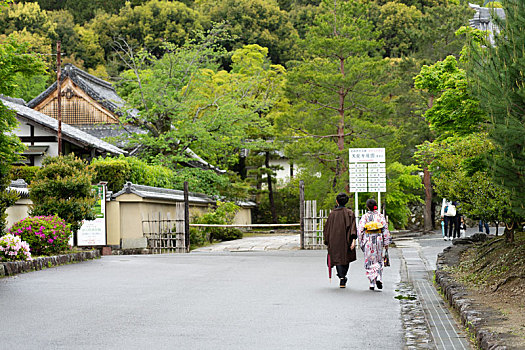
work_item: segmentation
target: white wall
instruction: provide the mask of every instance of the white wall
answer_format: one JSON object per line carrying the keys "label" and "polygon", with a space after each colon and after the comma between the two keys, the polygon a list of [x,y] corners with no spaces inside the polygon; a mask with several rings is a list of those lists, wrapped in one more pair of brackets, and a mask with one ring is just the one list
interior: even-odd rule
{"label": "white wall", "polygon": [[[292,166],[289,160],[287,159],[273,159],[271,160],[270,161],[270,166],[278,166],[282,167],[282,169],[276,170],[276,178],[278,183],[286,183],[290,181],[290,169]],[[294,169],[294,177],[296,174],[297,169],[295,166]]]}
{"label": "white wall", "polygon": [[[34,142],[34,146],[48,146],[47,152],[43,156],[35,157],[35,166],[41,166],[43,159],[47,156],[58,156],[58,142]],[[31,137],[30,125],[19,120],[19,126],[14,130],[14,134],[19,137]],[[56,136],[56,133],[47,130],[37,126],[34,126],[34,136],[36,137],[40,136],[51,137]],[[31,143],[24,142],[25,145],[29,146]]]}

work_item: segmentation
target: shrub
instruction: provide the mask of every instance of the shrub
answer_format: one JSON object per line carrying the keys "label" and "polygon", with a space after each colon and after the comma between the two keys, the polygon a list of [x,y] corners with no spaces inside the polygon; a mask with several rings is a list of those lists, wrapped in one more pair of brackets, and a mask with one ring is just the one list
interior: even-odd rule
{"label": "shrub", "polygon": [[97,200],[91,186],[93,173],[86,163],[72,154],[66,156],[52,157],[48,157],[44,159],[43,166],[37,173],[36,177],[30,186],[30,197],[34,204],[30,213],[32,216],[53,215],[57,215],[71,225],[71,229],[74,233],[79,229],[83,220],[90,220],[94,219],[94,213],[92,208]]}
{"label": "shrub", "polygon": [[[200,224],[218,224],[223,225],[228,224],[232,224],[235,215],[240,207],[230,202],[217,202],[217,209],[194,219],[193,223]],[[206,238],[211,242],[214,240],[219,240],[221,241],[238,239],[242,238],[242,231],[235,228],[209,227],[205,227],[201,229]],[[194,232],[194,238],[198,240],[202,240],[202,235],[195,231]],[[190,233],[190,243],[194,243],[191,240],[191,230]]]}
{"label": "shrub", "polygon": [[33,254],[40,255],[51,255],[62,252],[69,249],[69,242],[71,235],[70,225],[55,215],[56,216],[47,216],[29,217],[16,223],[10,228],[9,233],[19,237],[30,245]]}
{"label": "shrub", "polygon": [[39,169],[39,167],[35,166],[12,166],[10,170],[9,177],[10,180],[14,180],[21,179],[25,180],[26,183],[29,184],[33,181],[36,176],[36,174]]}
{"label": "shrub", "polygon": [[92,167],[95,173],[93,179],[94,183],[102,182],[103,181],[107,182],[107,189],[110,191],[117,192],[123,189],[126,182],[130,180],[131,167],[127,161],[123,158],[103,158],[101,157],[92,161]]}
{"label": "shrub", "polygon": [[162,165],[151,165],[135,157],[129,157],[119,156],[118,158],[102,157],[93,160],[92,167],[95,174],[94,177],[94,182],[107,181],[107,186],[110,191],[117,192],[121,190],[127,181],[137,184],[142,185],[182,190],[184,182],[187,181],[191,192],[203,193],[211,196],[218,195],[224,196],[228,198],[245,198],[247,195],[247,189],[243,187],[243,183],[235,179],[231,179],[226,175],[220,175],[211,170],[205,170],[197,168],[182,168],[175,170],[169,168]]}
{"label": "shrub", "polygon": [[32,260],[30,250],[29,244],[26,242],[21,240],[20,237],[12,235],[13,234],[8,234],[0,237],[0,260],[9,261]]}

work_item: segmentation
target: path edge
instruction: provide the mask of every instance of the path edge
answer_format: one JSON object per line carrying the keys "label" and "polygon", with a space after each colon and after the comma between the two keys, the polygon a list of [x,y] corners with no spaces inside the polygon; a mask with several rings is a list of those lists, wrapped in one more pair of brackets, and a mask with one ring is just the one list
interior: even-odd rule
{"label": "path edge", "polygon": [[471,339],[475,338],[477,346],[484,350],[509,350],[514,348],[505,344],[505,338],[510,335],[491,332],[487,326],[487,317],[491,317],[495,319],[504,317],[501,313],[493,309],[487,307],[482,309],[474,305],[473,301],[469,297],[467,288],[452,277],[450,273],[446,271],[448,266],[456,265],[461,254],[472,246],[471,243],[463,243],[445,248],[442,253],[438,254],[436,267],[435,278],[436,283],[439,288],[441,293],[450,306],[458,312],[462,323]]}
{"label": "path edge", "polygon": [[31,261],[0,262],[0,278],[27,272],[41,270],[45,268],[53,267],[73,263],[100,258],[100,250],[93,250],[91,251],[79,252],[75,253],[56,255],[57,256],[41,257],[35,258]]}

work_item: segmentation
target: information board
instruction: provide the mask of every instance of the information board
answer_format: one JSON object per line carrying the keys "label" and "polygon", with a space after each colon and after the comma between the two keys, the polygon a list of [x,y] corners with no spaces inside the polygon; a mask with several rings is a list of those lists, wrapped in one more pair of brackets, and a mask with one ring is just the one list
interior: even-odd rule
{"label": "information board", "polygon": [[353,149],[349,149],[349,164],[350,186],[350,192],[386,192],[386,178],[385,155],[385,148],[355,148]]}
{"label": "information board", "polygon": [[84,220],[81,227],[77,233],[77,246],[95,246],[106,245],[106,217],[105,219],[106,209],[105,201],[106,193],[106,186],[102,184],[92,185],[92,189],[96,194],[97,200],[93,208],[95,215],[95,220]]}

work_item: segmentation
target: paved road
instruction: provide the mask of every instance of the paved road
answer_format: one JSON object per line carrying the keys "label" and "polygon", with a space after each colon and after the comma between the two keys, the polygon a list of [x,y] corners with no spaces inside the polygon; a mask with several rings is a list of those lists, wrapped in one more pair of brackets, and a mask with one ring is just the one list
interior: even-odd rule
{"label": "paved road", "polygon": [[0,348],[11,349],[305,349],[403,349],[404,344],[399,305],[394,289],[400,278],[400,260],[395,251],[392,258],[393,266],[386,271],[384,291],[369,291],[362,265],[362,255],[351,267],[349,288],[339,289],[335,280],[328,283],[324,251],[281,251],[201,253],[144,256],[107,256],[99,260],[38,271],[0,280]]}
{"label": "paved road", "polygon": [[[391,250],[392,267],[385,269],[385,290],[370,292],[362,265],[363,258],[359,251],[358,261],[351,265],[348,289],[338,289],[336,278],[330,285],[327,276],[325,251],[299,251],[299,236],[280,236],[254,237],[207,247],[188,254],[121,256],[103,257],[99,260],[33,272],[0,280],[0,349],[142,349],[147,347],[155,349],[305,349],[341,348],[348,349],[469,349],[464,333],[456,326],[445,305],[430,283],[437,254],[452,242],[444,242],[438,233],[418,238],[396,238],[397,248]],[[404,312],[395,296],[411,293],[411,288],[419,297],[411,306],[402,301]]]}

